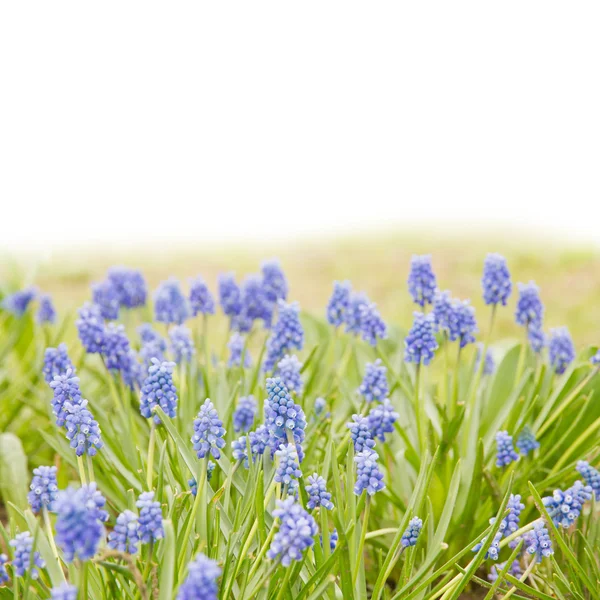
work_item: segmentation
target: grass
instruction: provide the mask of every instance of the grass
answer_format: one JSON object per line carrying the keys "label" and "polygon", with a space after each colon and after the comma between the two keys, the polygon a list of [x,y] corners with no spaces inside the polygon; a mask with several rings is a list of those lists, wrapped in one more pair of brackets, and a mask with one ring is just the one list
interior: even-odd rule
{"label": "grass", "polygon": [[[19,578],[12,587],[0,587],[0,598],[46,598],[63,577],[79,587],[80,598],[172,599],[187,574],[189,562],[199,551],[216,560],[223,572],[217,581],[221,598],[299,599],[334,598],[426,599],[485,598],[598,598],[600,529],[595,503],[588,502],[572,528],[557,530],[539,500],[557,488],[567,489],[579,477],[574,466],[581,458],[599,464],[600,404],[596,401],[600,380],[590,363],[588,315],[569,318],[575,304],[595,312],[589,302],[598,292],[590,275],[599,260],[593,252],[555,248],[536,258],[531,246],[499,244],[491,249],[506,252],[515,279],[535,279],[542,287],[549,325],[569,324],[579,346],[578,358],[560,377],[519,343],[520,331],[512,322],[514,303],[500,310],[490,341],[497,363],[494,375],[482,375],[474,366],[473,344],[445,366],[446,349],[455,358],[457,345],[441,343],[431,366],[417,369],[403,361],[404,335],[413,320],[405,284],[410,253],[423,251],[427,241],[392,235],[388,238],[299,245],[280,254],[292,287],[290,296],[302,302],[305,343],[298,355],[303,364],[304,393],[294,398],[308,416],[299,502],[306,506],[305,477],[316,472],[325,478],[336,509],[313,512],[319,531],[338,532],[339,540],[332,551],[316,537],[313,546],[287,568],[268,558],[266,552],[279,526],[272,514],[280,491],[273,481],[277,464],[267,455],[245,467],[232,460],[233,412],[239,396],[253,394],[259,402],[258,423],[262,422],[266,379],[259,366],[269,332],[256,325],[247,343],[254,365],[247,369],[227,366],[228,323],[220,314],[210,318],[207,339],[199,318],[188,322],[197,341],[195,358],[174,371],[179,398],[178,414],[172,420],[159,411],[163,423],[155,430],[154,457],[150,462],[151,423],[139,414],[139,392],[126,389],[118,374],[107,372],[99,355],[85,354],[77,338],[73,313],[66,309],[89,296],[88,282],[100,277],[113,256],[45,265],[34,281],[57,298],[63,319],[53,327],[39,327],[29,314],[20,319],[0,314],[0,495],[5,512],[0,548],[19,531],[30,530],[46,563],[38,580]],[[134,506],[141,491],[154,490],[163,510],[165,538],[132,556],[102,547],[86,567],[54,557],[44,521],[29,510],[26,497],[33,466],[56,463],[60,489],[94,479],[106,499],[111,530],[119,513]],[[387,367],[391,402],[399,415],[392,433],[375,445],[386,487],[369,499],[354,494],[355,468],[346,424],[355,412],[372,410],[357,393],[367,363],[379,358]],[[92,460],[79,462],[51,412],[52,392],[41,376],[44,348],[64,340],[78,372],[82,392],[101,428],[104,446]],[[521,556],[522,567],[532,566],[526,581],[505,574],[494,589],[486,577],[493,562],[484,557],[503,519],[510,493],[523,495],[522,528],[544,517],[554,545],[554,557],[533,565],[527,555]],[[375,347],[330,327],[322,316],[333,278],[348,279],[379,302],[390,336]],[[477,302],[484,241],[446,240],[429,246],[441,286],[475,299],[482,341],[488,336],[489,311]],[[207,252],[174,254],[160,263],[151,255],[141,261],[152,284],[173,273],[184,277],[204,273],[214,289],[215,272],[228,267],[244,273],[255,269],[262,249],[213,257]],[[198,459],[190,442],[193,418],[209,395],[226,428],[226,445],[209,482],[204,483],[205,462]],[[502,429],[517,437],[526,424],[532,427],[542,447],[505,468],[495,467],[495,434]],[[136,326],[149,317],[146,308],[123,313],[123,322],[134,347],[139,347]],[[425,522],[416,546],[401,551],[401,535],[414,515]],[[318,417],[313,409],[317,396],[327,399],[327,411]],[[194,476],[200,483],[198,496],[192,496],[188,482]],[[501,562],[512,554],[505,537],[501,543]],[[156,323],[156,329],[165,336],[168,328]],[[484,544],[478,553],[471,550],[479,540]]]}

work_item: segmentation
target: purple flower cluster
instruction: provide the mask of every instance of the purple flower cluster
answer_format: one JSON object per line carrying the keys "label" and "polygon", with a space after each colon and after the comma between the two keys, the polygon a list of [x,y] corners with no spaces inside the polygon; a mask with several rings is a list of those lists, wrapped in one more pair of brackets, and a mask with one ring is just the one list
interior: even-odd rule
{"label": "purple flower cluster", "polygon": [[38,311],[36,317],[38,323],[42,324],[47,323],[51,324],[55,323],[57,316],[51,297],[47,294],[40,294],[38,300],[39,306]]}
{"label": "purple flower cluster", "polygon": [[75,449],[77,457],[86,454],[93,457],[103,445],[99,425],[87,407],[88,401],[83,399],[80,404],[65,403],[64,408],[67,414],[65,420],[66,436],[70,443],[70,447]]}
{"label": "purple flower cluster", "polygon": [[452,302],[451,310],[448,319],[448,328],[450,341],[459,340],[460,348],[464,348],[467,344],[475,342],[474,334],[478,332],[477,323],[475,317],[475,311],[467,299],[463,301],[457,299]]}
{"label": "purple flower cluster", "polygon": [[298,488],[298,479],[302,477],[302,473],[299,467],[299,459],[295,444],[282,444],[275,453],[278,458],[278,465],[275,473],[274,480],[282,485],[282,491],[283,495],[296,495]]}
{"label": "purple flower cluster", "polygon": [[180,325],[190,317],[190,308],[187,299],[181,290],[179,282],[173,278],[170,279],[160,284],[154,295],[154,304],[155,320],[162,323]]}
{"label": "purple flower cluster", "polygon": [[450,291],[441,291],[437,290],[434,296],[432,314],[437,329],[442,330],[449,330],[450,315],[452,311],[452,299]]}
{"label": "purple flower cluster", "polygon": [[312,510],[321,506],[328,510],[333,510],[334,506],[331,500],[331,493],[327,492],[325,479],[316,473],[315,473],[307,478],[308,483],[305,488],[309,498],[307,503],[307,507]]}
{"label": "purple flower cluster", "polygon": [[409,292],[415,303],[422,307],[433,302],[434,297],[436,290],[436,278],[432,268],[430,255],[413,255],[411,259],[411,266],[408,281]]}
{"label": "purple flower cluster", "polygon": [[36,288],[31,287],[15,292],[5,297],[2,303],[3,308],[15,316],[20,317],[24,315],[31,302],[35,299],[37,292]]}
{"label": "purple flower cluster", "polygon": [[52,511],[58,492],[57,477],[56,479],[57,470],[57,466],[41,466],[33,469],[33,476],[28,495],[28,502],[35,515],[44,509]]}
{"label": "purple flower cluster", "polygon": [[387,378],[387,369],[382,363],[381,359],[377,359],[374,363],[369,363],[366,365],[364,378],[357,392],[362,395],[367,402],[377,401],[381,401],[386,398],[389,392],[389,388]]}
{"label": "purple flower cluster", "polygon": [[517,303],[515,317],[517,324],[528,327],[540,328],[542,325],[544,308],[539,295],[539,287],[532,281],[526,284],[522,283],[518,283],[519,297]]}
{"label": "purple flower cluster", "polygon": [[190,330],[186,327],[182,325],[178,325],[171,328],[169,332],[169,336],[171,345],[171,351],[177,364],[190,362],[195,352],[195,348],[192,339]]}
{"label": "purple flower cluster", "polygon": [[220,457],[220,451],[225,445],[224,435],[226,432],[215,408],[211,400],[207,398],[201,407],[193,424],[194,428],[194,433],[191,439],[193,448],[196,452],[199,459],[205,458],[210,453],[217,461]]}
{"label": "purple flower cluster", "polygon": [[286,300],[288,293],[288,284],[284,273],[279,262],[275,259],[266,261],[262,264],[261,268],[263,280],[263,285],[267,298],[274,305],[279,300]]}
{"label": "purple flower cluster", "polygon": [[401,539],[401,543],[404,548],[415,546],[421,531],[423,524],[422,520],[418,517],[413,517],[409,522],[407,529],[404,532]]}
{"label": "purple flower cluster", "polygon": [[536,522],[532,531],[527,536],[526,541],[527,545],[526,550],[529,554],[533,556],[537,562],[541,562],[544,557],[549,558],[554,553],[551,540],[547,529],[542,521]]}
{"label": "purple flower cluster", "polygon": [[223,313],[231,319],[240,314],[242,308],[241,297],[241,291],[235,280],[235,277],[233,273],[228,273],[224,274],[220,274],[218,280],[218,288],[219,300]]}
{"label": "purple flower cluster", "polygon": [[367,494],[371,496],[377,492],[385,488],[385,484],[383,481],[383,475],[380,471],[377,464],[378,454],[367,447],[364,451],[358,452],[354,459],[357,465],[357,479],[354,489],[354,493],[359,496],[366,490]]}
{"label": "purple flower cluster", "polygon": [[266,355],[263,367],[264,372],[271,372],[279,361],[288,353],[293,349],[301,350],[304,343],[304,331],[299,319],[299,306],[297,302],[287,304],[280,300],[278,304],[279,310],[278,318],[276,323],[267,342]]}
{"label": "purple flower cluster", "polygon": [[252,395],[240,397],[235,412],[234,410],[233,419],[234,431],[238,432],[242,431],[247,432],[252,427],[258,409],[256,400]]}
{"label": "purple flower cluster", "polygon": [[549,349],[549,355],[550,363],[556,374],[560,375],[564,373],[568,366],[572,363],[575,358],[575,349],[569,331],[566,327],[551,329],[548,345]]}
{"label": "purple flower cluster", "polygon": [[516,445],[520,453],[525,456],[530,452],[534,451],[540,447],[540,445],[531,429],[526,425],[521,432],[517,440]]}
{"label": "purple flower cluster", "polygon": [[77,600],[78,590],[76,586],[69,584],[65,582],[51,590],[51,600]]}
{"label": "purple flower cluster", "polygon": [[351,290],[351,286],[348,281],[342,282],[335,281],[333,292],[326,309],[326,317],[328,322],[335,327],[338,327],[344,323],[346,315],[346,311],[350,302]]}
{"label": "purple flower cluster", "polygon": [[93,301],[100,309],[101,314],[104,319],[111,320],[118,320],[120,304],[118,293],[110,280],[103,281],[92,284],[92,295]]}
{"label": "purple flower cluster", "polygon": [[600,472],[596,469],[591,466],[588,462],[584,461],[577,461],[576,469],[581,475],[584,479],[586,483],[592,490],[595,493],[596,499],[600,499]]}
{"label": "purple flower cluster", "polygon": [[195,559],[189,563],[187,576],[180,587],[177,596],[177,600],[217,600],[218,590],[216,581],[221,574],[221,570],[215,561],[206,557],[203,553],[198,553]]}
{"label": "purple flower cluster", "polygon": [[[242,357],[243,355],[244,368],[249,368],[252,363],[250,354],[248,349],[245,349],[245,339],[239,332],[233,330],[228,343],[228,347],[230,354],[228,361],[228,367],[240,367],[242,364]],[[244,348],[246,353],[244,355]]]}
{"label": "purple flower cluster", "polygon": [[52,408],[56,419],[56,423],[59,427],[64,425],[68,414],[65,408],[66,404],[76,405],[81,403],[82,399],[81,392],[79,385],[79,377],[76,377],[71,369],[68,367],[64,374],[56,375],[50,385],[53,390]]}
{"label": "purple flower cluster", "polygon": [[192,316],[200,314],[206,315],[215,313],[215,301],[206,283],[202,277],[199,276],[193,279],[190,279],[190,292],[189,303]]}
{"label": "purple flower cluster", "polygon": [[394,429],[394,423],[398,420],[399,415],[394,409],[389,399],[385,398],[382,403],[375,406],[371,409],[367,416],[367,423],[372,436],[384,442],[386,433],[393,433]]}
{"label": "purple flower cluster", "polygon": [[139,515],[138,519],[139,527],[138,534],[142,543],[149,543],[164,538],[164,531],[162,523],[162,510],[159,502],[154,500],[154,491],[149,492],[143,492],[139,497],[136,504],[139,510]]}
{"label": "purple flower cluster", "polygon": [[289,391],[295,392],[296,396],[301,397],[303,390],[303,383],[301,375],[302,364],[295,355],[286,355],[277,364],[276,374],[280,377],[282,381]]}
{"label": "purple flower cluster", "polygon": [[482,283],[484,301],[488,305],[494,305],[501,304],[505,306],[512,290],[510,275],[505,257],[492,253],[487,255],[484,264]]}
{"label": "purple flower cluster", "polygon": [[584,485],[581,481],[576,481],[573,486],[563,492],[559,489],[555,490],[552,496],[542,498],[543,504],[547,509],[555,525],[565,528],[569,527],[576,521],[580,514],[583,504],[587,501],[591,499],[593,491],[592,487],[588,485]]}
{"label": "purple flower cluster", "polygon": [[43,373],[45,381],[49,384],[53,381],[55,376],[60,375],[64,375],[69,368],[74,373],[75,369],[68,355],[66,344],[62,343],[56,348],[49,347],[45,349],[44,358]]}
{"label": "purple flower cluster", "polygon": [[504,467],[519,459],[519,455],[515,451],[513,445],[513,438],[509,435],[507,431],[500,431],[496,434],[497,450],[496,467]]}
{"label": "purple flower cluster", "polygon": [[103,348],[105,327],[100,307],[96,304],[86,303],[78,311],[79,317],[76,322],[77,327],[80,340],[87,353],[100,353]]}
{"label": "purple flower cluster", "polygon": [[131,554],[137,553],[139,541],[139,527],[138,518],[136,514],[129,510],[126,510],[118,515],[114,529],[110,533],[108,537],[108,547],[112,549]]}
{"label": "purple flower cluster", "polygon": [[431,362],[438,345],[435,335],[433,316],[414,311],[414,323],[404,341],[405,345],[405,350],[404,361],[427,365]]}
{"label": "purple flower cluster", "polygon": [[30,532],[26,531],[21,533],[16,534],[15,538],[9,542],[10,546],[14,548],[14,558],[12,564],[16,577],[25,577],[28,572],[32,580],[37,580],[39,576],[38,568],[43,568],[45,564],[41,557],[39,552],[33,552],[34,539]]}
{"label": "purple flower cluster", "polygon": [[153,418],[156,424],[161,424],[160,418],[154,412],[155,406],[160,406],[164,413],[173,419],[176,415],[178,398],[172,375],[175,364],[171,362],[161,362],[155,358],[151,358],[152,363],[148,370],[148,374],[141,389],[140,406],[141,415],[146,418]]}
{"label": "purple flower cluster", "polygon": [[354,414],[352,417],[352,421],[347,424],[354,447],[355,454],[366,450],[372,449],[375,445],[372,432],[370,426],[369,419],[361,414]]}

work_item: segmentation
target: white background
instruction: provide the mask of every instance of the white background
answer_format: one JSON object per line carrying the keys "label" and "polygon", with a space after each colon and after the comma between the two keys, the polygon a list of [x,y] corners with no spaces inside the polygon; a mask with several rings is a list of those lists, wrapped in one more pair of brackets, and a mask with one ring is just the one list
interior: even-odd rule
{"label": "white background", "polygon": [[187,240],[289,237],[433,222],[471,229],[484,226],[529,227],[577,240],[599,242],[598,207],[600,184],[600,4],[596,2],[327,2],[119,2],[3,2],[0,11],[0,245],[13,249],[105,242],[131,244],[159,239]]}

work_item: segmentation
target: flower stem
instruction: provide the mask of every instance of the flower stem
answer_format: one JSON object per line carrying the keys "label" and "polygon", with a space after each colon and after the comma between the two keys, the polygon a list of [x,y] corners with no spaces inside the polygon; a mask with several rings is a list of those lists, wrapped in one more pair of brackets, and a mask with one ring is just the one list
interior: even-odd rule
{"label": "flower stem", "polygon": [[84,466],[83,460],[81,456],[77,456],[77,462],[80,478],[82,485],[86,485],[87,483]]}
{"label": "flower stem", "polygon": [[149,492],[153,490],[153,468],[155,451],[156,425],[154,421],[152,421],[149,442],[148,451],[147,474],[146,480]]}
{"label": "flower stem", "polygon": [[370,509],[370,496],[367,494],[365,502],[365,509],[363,517],[363,524],[360,536],[358,549],[357,552],[357,559],[355,571],[353,575],[353,586],[356,586],[357,577],[362,563],[364,566],[364,559],[363,554],[366,532],[367,532]]}

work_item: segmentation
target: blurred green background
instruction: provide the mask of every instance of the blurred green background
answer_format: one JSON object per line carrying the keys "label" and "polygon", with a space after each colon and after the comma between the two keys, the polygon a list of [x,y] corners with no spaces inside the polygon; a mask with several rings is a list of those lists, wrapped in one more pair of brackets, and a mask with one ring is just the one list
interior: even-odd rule
{"label": "blurred green background", "polygon": [[[600,341],[600,252],[595,247],[574,244],[548,237],[527,235],[518,229],[511,231],[464,232],[451,235],[434,231],[392,231],[318,239],[292,240],[288,243],[247,242],[185,246],[163,241],[150,245],[116,248],[106,247],[54,252],[50,257],[4,257],[0,264],[2,283],[11,287],[32,283],[53,295],[60,312],[74,309],[91,296],[90,283],[103,278],[107,268],[117,263],[143,269],[152,290],[162,280],[172,275],[185,280],[201,273],[215,292],[218,272],[235,271],[239,280],[248,273],[257,271],[262,260],[278,256],[290,282],[290,298],[299,301],[303,310],[322,315],[335,279],[350,279],[355,290],[364,290],[379,306],[386,321],[406,326],[410,324],[413,307],[406,286],[411,254],[431,253],[440,289],[450,289],[455,296],[471,299],[480,317],[480,330],[486,330],[480,284],[483,261],[487,252],[500,252],[507,257],[514,282],[536,280],[546,307],[545,328],[568,325],[578,349]],[[516,338],[520,333],[513,320],[516,292],[512,293],[508,309],[500,311],[494,337]]]}

